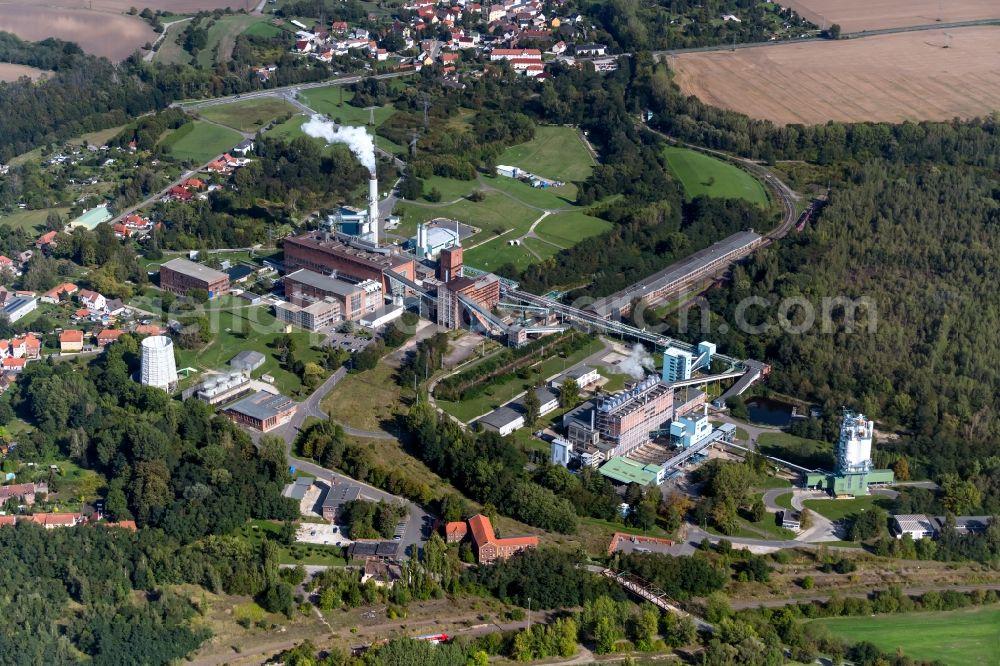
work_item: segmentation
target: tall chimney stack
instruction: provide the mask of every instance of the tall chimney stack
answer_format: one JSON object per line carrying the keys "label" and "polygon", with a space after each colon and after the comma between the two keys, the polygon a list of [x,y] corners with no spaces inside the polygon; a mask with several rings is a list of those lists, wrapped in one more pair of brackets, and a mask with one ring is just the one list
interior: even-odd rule
{"label": "tall chimney stack", "polygon": [[372,172],[369,182],[369,207],[368,220],[373,236],[373,240],[374,244],[378,245],[379,227],[378,190],[378,184],[376,174]]}

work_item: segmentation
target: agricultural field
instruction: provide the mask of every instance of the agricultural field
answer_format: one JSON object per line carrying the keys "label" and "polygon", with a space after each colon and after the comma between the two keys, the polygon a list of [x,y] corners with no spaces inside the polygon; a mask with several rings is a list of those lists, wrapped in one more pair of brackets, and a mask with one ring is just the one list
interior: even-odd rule
{"label": "agricultural field", "polygon": [[909,26],[977,20],[993,18],[1000,18],[1000,5],[994,0],[950,0],[943,2],[936,0],[881,0],[874,2],[867,0],[782,0],[780,4],[794,10],[807,20],[823,28],[835,23],[840,25],[843,32],[852,32]]}
{"label": "agricultural field", "polygon": [[663,149],[671,171],[681,183],[688,199],[703,195],[715,198],[738,198],[763,207],[768,206],[768,197],[763,185],[747,172],[732,164],[695,150],[672,146]]}
{"label": "agricultural field", "polygon": [[585,180],[590,174],[595,162],[575,127],[551,126],[538,126],[535,132],[535,136],[531,141],[507,149],[498,159],[498,163],[515,166],[545,178],[567,182]]}
{"label": "agricultural field", "polygon": [[168,148],[171,155],[178,159],[191,161],[199,164],[204,163],[232,148],[242,140],[242,136],[238,133],[225,127],[204,122],[194,121],[171,133],[162,141],[162,145]]}
{"label": "agricultural field", "polygon": [[[87,6],[95,11],[122,13],[128,12],[132,7],[143,8],[147,7],[154,11],[159,10],[175,14],[196,13],[201,10],[210,11],[217,9],[231,8],[235,11],[242,9],[251,10],[256,5],[245,0],[145,0],[138,5],[130,0],[88,0]],[[62,7],[78,7],[84,4],[76,0],[46,0],[45,4],[49,6]]]}
{"label": "agricultural field", "polygon": [[1000,108],[1000,70],[995,65],[996,46],[1000,41],[1000,27],[983,26],[942,31],[924,31],[875,36],[852,40],[822,41],[726,51],[682,54],[669,59],[679,87],[708,104],[744,113],[752,117],[771,120],[777,124],[876,121],[895,122],[978,117]]}
{"label": "agricultural field", "polygon": [[[147,23],[140,18],[114,13],[81,9],[82,3],[65,0],[59,9],[33,3],[28,0],[17,0],[13,2],[0,3],[0,31],[10,32],[26,40],[37,41],[53,37],[77,43],[87,53],[106,57],[113,61],[123,60],[145,44],[154,42],[157,35]],[[60,0],[53,3],[59,6]]]}
{"label": "agricultural field", "polygon": [[1000,606],[983,607],[950,611],[835,618],[814,620],[835,635],[854,642],[869,641],[885,652],[894,653],[899,648],[909,657],[922,661],[937,661],[953,666],[975,666],[1000,663]]}
{"label": "agricultural field", "polygon": [[35,81],[50,72],[30,66],[10,63],[0,62],[0,81],[15,81],[23,77],[28,77]]}
{"label": "agricultural field", "polygon": [[254,133],[276,118],[289,114],[297,114],[297,108],[283,99],[271,97],[260,97],[231,103],[203,108],[195,112],[198,116],[211,121],[243,132]]}

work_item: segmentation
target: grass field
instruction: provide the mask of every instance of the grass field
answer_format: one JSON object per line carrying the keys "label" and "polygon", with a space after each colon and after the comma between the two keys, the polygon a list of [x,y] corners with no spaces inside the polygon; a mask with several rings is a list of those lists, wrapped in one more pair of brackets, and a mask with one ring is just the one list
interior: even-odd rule
{"label": "grass field", "polygon": [[520,237],[528,231],[532,222],[540,216],[539,212],[521,205],[500,193],[488,192],[482,202],[473,202],[465,200],[449,205],[429,207],[403,203],[399,205],[399,211],[403,213],[403,223],[397,233],[411,235],[415,233],[417,223],[440,217],[451,218],[476,227],[482,230],[469,239],[462,240],[467,254],[474,245],[485,240],[498,233],[507,231],[510,238]]}
{"label": "grass field", "polygon": [[185,125],[165,138],[162,143],[174,157],[183,160],[189,160],[198,164],[204,163],[237,145],[242,140],[242,136],[234,130],[204,122],[195,121]]}
{"label": "grass field", "polygon": [[547,217],[536,228],[536,233],[542,238],[550,242],[565,248],[571,247],[585,238],[601,234],[611,229],[613,225],[606,221],[574,210],[563,212]]}
{"label": "grass field", "polygon": [[1000,606],[984,607],[941,612],[930,612],[862,617],[831,618],[813,621],[828,628],[833,634],[854,642],[869,641],[892,655],[899,647],[903,654],[921,661],[937,660],[950,666],[975,666],[1000,663]]}
{"label": "grass field", "polygon": [[322,407],[327,414],[343,424],[364,430],[373,431],[384,428],[382,424],[393,420],[397,411],[401,406],[400,400],[401,390],[394,378],[395,369],[381,360],[374,369],[356,374],[350,374],[341,381],[323,398]]}
{"label": "grass field", "polygon": [[[353,93],[344,86],[329,86],[305,90],[300,93],[301,101],[317,112],[326,115],[342,124],[353,125],[368,125],[370,118],[370,111],[364,108],[352,106],[348,103],[353,97]],[[375,127],[379,126],[395,113],[395,108],[391,105],[375,108]]]}
{"label": "grass field", "polygon": [[543,177],[567,182],[585,180],[590,174],[595,163],[579,134],[579,130],[573,127],[551,126],[538,126],[531,141],[507,149],[498,159],[498,163],[516,166]]}
{"label": "grass field", "polygon": [[827,40],[727,51],[683,54],[669,58],[676,82],[686,94],[694,95],[707,104],[779,123],[821,124],[831,120],[841,122],[947,120],[988,115],[1000,107],[1000,70],[995,65],[996,44],[1000,41],[1000,26],[978,26],[942,31],[905,32],[845,40]]}
{"label": "grass field", "polygon": [[816,468],[833,469],[834,462],[833,455],[833,445],[825,442],[802,438],[783,432],[767,432],[758,436],[758,446],[764,454],[783,459],[803,466],[812,469]]}
{"label": "grass field", "polygon": [[768,206],[768,199],[764,187],[746,171],[724,161],[694,150],[672,146],[668,146],[664,150],[668,164],[672,172],[681,182],[688,197],[692,198],[702,195],[718,198],[740,198],[761,206]]}
{"label": "grass field", "polygon": [[27,233],[32,234],[40,233],[46,222],[47,217],[50,212],[54,211],[58,213],[65,219],[69,213],[69,208],[57,208],[55,209],[27,210],[21,210],[5,215],[0,214],[0,225],[16,228],[24,229]]}
{"label": "grass field", "polygon": [[271,97],[260,97],[222,105],[208,107],[197,111],[198,115],[208,120],[245,132],[255,132],[276,118],[286,114],[294,114],[298,111],[296,107],[284,100]]}
{"label": "grass field", "polygon": [[802,503],[805,507],[833,521],[839,521],[851,515],[877,507],[890,510],[894,502],[886,497],[874,496],[865,496],[852,499],[807,500]]}

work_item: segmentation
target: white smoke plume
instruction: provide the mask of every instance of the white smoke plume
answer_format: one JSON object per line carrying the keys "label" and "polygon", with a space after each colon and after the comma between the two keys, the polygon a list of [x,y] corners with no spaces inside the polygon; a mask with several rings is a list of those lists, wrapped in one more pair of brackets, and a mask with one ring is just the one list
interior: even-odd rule
{"label": "white smoke plume", "polygon": [[620,369],[635,379],[640,380],[646,377],[647,371],[655,373],[655,361],[645,348],[641,343],[636,343],[632,348],[629,357],[619,363]]}
{"label": "white smoke plume", "polygon": [[311,119],[301,127],[308,136],[323,139],[331,144],[337,143],[346,144],[351,151],[373,176],[376,171],[375,146],[373,139],[363,127],[349,126],[338,126],[319,115],[313,115]]}

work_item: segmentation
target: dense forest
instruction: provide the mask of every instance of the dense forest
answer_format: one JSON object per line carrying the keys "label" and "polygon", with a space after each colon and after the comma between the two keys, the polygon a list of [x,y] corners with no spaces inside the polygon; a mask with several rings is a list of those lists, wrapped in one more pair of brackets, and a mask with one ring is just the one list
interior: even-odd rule
{"label": "dense forest", "polygon": [[[608,42],[619,51],[654,50],[700,47],[722,44],[768,41],[772,35],[781,33],[788,37],[795,37],[816,28],[793,11],[764,0],[672,0],[668,3],[643,3],[636,0],[612,0],[608,2],[581,2],[582,7],[598,28],[596,40]],[[738,21],[721,19],[730,15],[737,17]]]}
{"label": "dense forest", "polygon": [[[832,414],[842,405],[854,406],[890,427],[901,427],[912,435],[890,449],[907,456],[915,473],[954,473],[979,479],[991,511],[1000,508],[1000,489],[995,488],[990,460],[1000,436],[1000,421],[995,397],[1000,391],[1000,352],[993,343],[1000,307],[993,277],[1000,268],[996,228],[1000,220],[1000,184],[995,175],[975,168],[937,164],[909,166],[878,160],[844,166],[841,182],[817,223],[773,249],[758,254],[734,271],[733,280],[723,289],[707,294],[713,314],[711,335],[726,349],[740,357],[767,358],[775,368],[768,385],[776,390],[816,400]],[[805,332],[790,332],[805,314],[799,307],[790,309],[791,326],[778,321],[778,303],[785,298],[804,298],[818,318]],[[747,324],[767,329],[751,335],[732,325],[727,333],[718,328],[719,321],[735,322],[736,307],[749,296],[766,298],[769,305],[747,309]],[[824,298],[845,297],[859,307],[828,306],[831,316],[824,319]]]}

